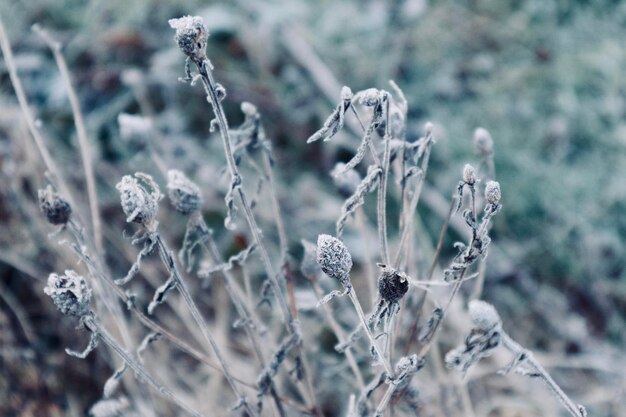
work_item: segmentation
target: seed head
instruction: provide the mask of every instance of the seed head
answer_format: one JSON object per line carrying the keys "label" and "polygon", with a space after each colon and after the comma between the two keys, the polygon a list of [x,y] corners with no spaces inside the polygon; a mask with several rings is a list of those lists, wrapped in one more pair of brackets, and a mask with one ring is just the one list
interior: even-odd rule
{"label": "seed head", "polygon": [[486,332],[490,331],[501,325],[501,319],[495,308],[489,303],[479,300],[473,300],[469,302],[469,314],[472,322],[475,327]]}
{"label": "seed head", "polygon": [[474,135],[474,145],[477,151],[483,156],[488,156],[492,155],[493,151],[493,140],[490,134],[486,129],[480,127],[475,130]]}
{"label": "seed head", "polygon": [[466,164],[463,171],[463,180],[466,184],[470,185],[474,185],[476,182],[476,172],[474,168],[470,164]]}
{"label": "seed head", "polygon": [[127,222],[134,222],[148,225],[156,216],[158,209],[158,203],[161,199],[162,195],[158,186],[149,175],[141,173],[136,173],[134,177],[129,175],[124,176],[120,182],[115,186],[120,193],[122,208],[127,217]]}
{"label": "seed head", "polygon": [[351,256],[348,250],[341,240],[326,234],[319,234],[317,244],[317,261],[324,273],[331,277],[342,281],[347,279],[353,264]]}
{"label": "seed head", "polygon": [[501,195],[500,184],[496,181],[488,181],[485,187],[485,197],[488,202],[496,207],[500,203]]}
{"label": "seed head", "polygon": [[206,49],[209,33],[201,17],[197,16],[185,16],[177,19],[170,19],[169,23],[172,28],[176,30],[175,39],[180,49],[184,53],[195,62],[199,62],[206,59]]}
{"label": "seed head", "polygon": [[43,291],[51,297],[55,305],[63,315],[67,315],[80,317],[88,313],[90,309],[89,304],[91,296],[91,291],[83,277],[71,270],[66,270],[64,275],[59,275],[55,273],[51,273],[48,278],[47,283]]}
{"label": "seed head", "polygon": [[378,279],[378,287],[381,298],[390,304],[398,302],[407,292],[409,287],[409,282],[406,274],[386,265],[380,264],[379,265],[382,269]]}
{"label": "seed head", "polygon": [[168,170],[168,182],[167,186],[168,190],[168,194],[170,201],[176,210],[182,214],[187,215],[200,209],[203,201],[199,187],[188,178],[187,178],[183,172],[176,170]]}
{"label": "seed head", "polygon": [[38,191],[38,194],[40,209],[50,223],[54,225],[63,225],[69,222],[72,211],[70,204],[53,191],[49,184],[45,189]]}

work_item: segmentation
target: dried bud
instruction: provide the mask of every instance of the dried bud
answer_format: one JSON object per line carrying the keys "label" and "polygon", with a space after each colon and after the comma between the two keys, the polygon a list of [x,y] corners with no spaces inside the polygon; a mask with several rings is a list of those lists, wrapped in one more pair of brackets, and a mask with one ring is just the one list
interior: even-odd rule
{"label": "dried bud", "polygon": [[253,117],[258,114],[258,110],[256,106],[248,102],[242,102],[240,107],[242,112],[245,116],[249,117]]}
{"label": "dried bud", "polygon": [[470,185],[474,185],[476,182],[476,172],[474,168],[470,164],[466,164],[463,171],[463,180],[466,184]]}
{"label": "dried bud", "polygon": [[398,302],[407,292],[409,287],[409,282],[406,274],[386,265],[380,264],[378,265],[383,269],[378,279],[378,287],[380,295],[386,302],[390,304]]}
{"label": "dried bud", "polygon": [[333,278],[343,281],[347,279],[353,264],[351,256],[348,250],[341,240],[326,234],[319,234],[317,244],[317,261],[324,273]]}
{"label": "dried bud", "polygon": [[493,140],[490,134],[486,129],[480,127],[475,130],[474,135],[474,145],[476,149],[480,154],[484,156],[488,156],[492,155],[493,151]]}
{"label": "dried bud", "polygon": [[185,215],[187,215],[200,209],[203,201],[199,187],[188,178],[187,178],[183,172],[176,170],[168,170],[168,183],[167,185],[169,198],[172,204],[177,211]]}
{"label": "dried bud", "polygon": [[501,195],[500,184],[496,181],[488,181],[485,187],[485,197],[488,202],[496,207],[500,203]]}
{"label": "dried bud", "polygon": [[66,224],[70,219],[72,211],[70,204],[53,191],[49,184],[44,190],[39,190],[38,194],[40,209],[50,223],[54,225],[59,225]]}
{"label": "dried bud", "polygon": [[120,113],[118,116],[118,121],[120,132],[120,137],[125,141],[138,148],[142,149],[149,143],[154,131],[154,127],[152,121],[148,118],[141,116],[133,115],[125,113]]}
{"label": "dried bud", "polygon": [[501,325],[501,319],[495,308],[489,303],[479,300],[473,300],[469,302],[469,314],[472,322],[475,327],[486,332],[493,330]]}
{"label": "dried bud", "polygon": [[424,126],[424,130],[426,135],[432,134],[433,132],[434,126],[432,122],[427,122]]}
{"label": "dried bud", "polygon": [[51,273],[48,278],[47,283],[43,291],[51,297],[55,305],[62,314],[81,317],[89,312],[89,304],[91,296],[91,291],[83,277],[71,270],[66,270],[64,275],[59,275],[55,273]]}
{"label": "dried bud", "polygon": [[136,173],[134,177],[129,175],[124,176],[120,182],[115,186],[120,193],[122,209],[127,217],[127,222],[134,222],[146,225],[152,221],[156,216],[158,209],[158,203],[162,197],[158,186],[149,175],[141,173]]}
{"label": "dried bud", "polygon": [[382,99],[382,91],[375,88],[370,88],[357,93],[359,99],[359,103],[365,106],[374,106],[380,103]]}
{"label": "dried bud", "polygon": [[352,90],[348,87],[347,86],[343,86],[341,90],[341,100],[344,101],[349,101],[353,98],[353,94]]}
{"label": "dried bud", "polygon": [[170,19],[168,22],[172,28],[176,30],[175,39],[181,51],[194,61],[199,62],[206,59],[206,49],[209,33],[201,17],[197,16],[186,16],[176,19]]}

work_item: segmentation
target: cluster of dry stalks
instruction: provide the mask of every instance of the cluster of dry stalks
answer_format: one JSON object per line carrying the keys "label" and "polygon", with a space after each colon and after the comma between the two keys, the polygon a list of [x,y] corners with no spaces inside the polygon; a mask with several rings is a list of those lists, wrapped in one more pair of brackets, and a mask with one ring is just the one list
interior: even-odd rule
{"label": "cluster of dry stalks", "polygon": [[[335,415],[341,410],[349,416],[370,416],[430,414],[432,397],[417,390],[417,379],[443,384],[441,364],[467,372],[473,364],[500,348],[510,351],[510,361],[502,370],[541,379],[574,417],[586,417],[585,408],[572,402],[537,360],[502,329],[506,326],[492,305],[480,301],[493,219],[503,206],[500,185],[495,180],[493,142],[487,130],[477,129],[473,138],[482,158],[479,170],[467,164],[462,171],[440,234],[425,268],[414,260],[424,242],[416,237],[415,221],[437,129],[429,122],[421,139],[410,143],[406,136],[407,100],[394,82],[390,91],[373,88],[355,92],[344,86],[336,107],[308,142],[329,141],[347,125],[360,130],[361,140],[352,159],[336,165],[331,175],[338,192],[344,196],[333,235],[319,233],[316,245],[285,226],[275,176],[272,148],[255,105],[242,103],[244,122],[234,130],[229,126],[222,102],[227,90],[213,77],[213,67],[206,53],[208,30],[199,16],[170,20],[179,49],[186,55],[183,82],[203,87],[212,114],[211,127],[219,131],[226,162],[225,230],[236,230],[250,242],[227,259],[203,215],[203,189],[212,185],[196,183],[180,170],[166,170],[167,164],[151,142],[157,136],[148,118],[123,114],[119,118],[121,134],[151,155],[157,172],[167,177],[168,202],[188,223],[178,251],[168,241],[168,224],[159,221],[164,196],[157,181],[144,172],[122,177],[117,185],[123,213],[134,232],[131,242],[139,250],[125,277],[115,277],[105,255],[107,249],[88,142],[79,107],[59,45],[40,28],[35,29],[53,51],[71,96],[83,160],[90,207],[88,225],[83,222],[69,185],[46,148],[46,143],[22,91],[4,29],[0,27],[3,52],[21,105],[52,185],[38,192],[41,211],[79,261],[82,272],[51,273],[44,290],[63,315],[72,316],[91,338],[85,351],[66,353],[84,359],[100,342],[109,348],[117,369],[104,385],[102,398],[90,409],[93,416],[142,415],[169,415],[152,396],[157,395],[191,415]],[[463,344],[443,355],[440,350],[450,345],[438,340],[452,311],[467,311],[473,327]],[[454,244],[459,253],[442,269],[438,259],[451,216],[463,216],[469,241]],[[208,309],[203,288],[214,284],[219,279],[229,301]],[[453,386],[463,416],[474,416],[471,398],[464,380]],[[318,322],[322,317],[335,342],[334,353],[323,352]],[[344,235],[360,236],[358,262],[353,260],[351,245]],[[256,207],[267,202],[271,221],[261,221]],[[290,247],[302,239],[299,259],[295,260]],[[370,202],[376,204],[374,222],[367,215]],[[311,308],[305,294],[313,294],[318,303]],[[341,394],[333,406],[328,391]],[[190,361],[207,369],[191,372]],[[159,266],[149,263],[153,253],[158,254]],[[378,241],[368,241],[373,224]],[[225,381],[232,395],[225,395],[220,381]],[[146,280],[137,287],[135,277],[141,275]],[[464,283],[471,291],[461,291]]]}

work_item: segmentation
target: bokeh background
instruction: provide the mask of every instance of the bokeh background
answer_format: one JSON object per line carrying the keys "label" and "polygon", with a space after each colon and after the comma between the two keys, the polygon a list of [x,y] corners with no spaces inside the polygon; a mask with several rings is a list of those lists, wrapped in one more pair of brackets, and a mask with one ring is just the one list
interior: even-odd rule
{"label": "bokeh background", "polygon": [[[170,165],[194,174],[205,188],[205,218],[219,226],[226,183],[220,176],[222,154],[216,137],[209,135],[209,113],[203,93],[176,81],[183,72],[183,58],[175,46],[167,20],[185,14],[201,14],[211,31],[208,50],[217,78],[227,89],[226,109],[232,126],[244,120],[238,104],[246,100],[258,106],[274,147],[281,197],[295,258],[300,238],[311,239],[332,225],[341,203],[328,174],[335,161],[348,159],[359,141],[347,130],[330,143],[306,145],[306,139],[319,127],[338,100],[341,86],[349,85],[354,91],[370,87],[390,89],[388,80],[395,80],[409,101],[407,132],[410,141],[419,138],[427,121],[435,123],[437,137],[419,218],[419,231],[434,243],[464,163],[480,161],[471,141],[475,128],[486,127],[494,138],[496,172],[503,191],[503,208],[494,225],[484,297],[497,306],[512,334],[552,363],[561,382],[595,416],[624,415],[626,359],[626,75],[626,3],[615,1],[430,1],[422,0],[306,1],[96,1],[7,0],[0,2],[0,14],[13,48],[20,76],[53,155],[87,207],[73,118],[65,89],[49,49],[29,28],[37,22],[61,42],[85,116],[93,149],[102,209],[109,230],[107,256],[121,275],[137,251],[120,235],[125,226],[114,185],[123,174],[143,170],[164,181],[149,159],[120,138],[117,116],[121,112],[151,116],[159,132],[159,151]],[[70,322],[61,319],[41,290],[47,273],[73,266],[68,250],[58,245],[36,209],[36,190],[47,184],[43,164],[27,143],[31,141],[2,58],[0,66],[0,410],[2,416],[83,415],[98,397],[111,368],[94,353],[84,362],[66,358],[62,348],[84,343]],[[183,220],[166,213],[172,239],[180,239],[184,230]],[[443,258],[449,259],[460,231],[452,227],[445,242]],[[237,237],[219,236],[227,251],[237,249]],[[558,404],[551,404],[542,415],[559,415]],[[490,410],[490,415],[531,415]],[[191,158],[201,147],[206,157]]]}

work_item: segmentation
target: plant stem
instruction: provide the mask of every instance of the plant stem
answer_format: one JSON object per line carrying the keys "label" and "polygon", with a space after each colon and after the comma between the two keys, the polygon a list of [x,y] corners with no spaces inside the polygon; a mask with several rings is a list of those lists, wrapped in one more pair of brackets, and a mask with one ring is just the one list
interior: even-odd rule
{"label": "plant stem", "polygon": [[[177,288],[181,294],[187,305],[194,320],[198,325],[204,337],[211,347],[214,354],[223,371],[225,377],[232,390],[237,395],[237,401],[244,398],[236,384],[219,348],[214,339],[206,321],[201,314],[191,295],[190,291],[178,270],[171,252],[167,247],[160,234],[157,234],[156,240],[160,255],[166,267],[173,278]],[[256,417],[258,413],[244,400],[244,406],[251,416]]]}
{"label": "plant stem", "polygon": [[150,374],[146,370],[146,369],[127,352],[123,349],[117,341],[93,316],[86,316],[84,319],[84,324],[88,330],[95,334],[105,343],[117,353],[133,371],[145,381],[164,398],[174,403],[184,410],[195,417],[203,417],[203,415],[189,407],[170,390],[161,384]]}
{"label": "plant stem", "polygon": [[360,303],[352,287],[348,289],[348,294],[356,310],[362,325],[374,349],[385,369],[389,378],[392,378],[394,374],[391,366],[388,361],[387,361],[383,351],[381,350],[368,325],[367,321]]}
{"label": "plant stem", "polygon": [[525,361],[529,363],[539,375],[540,378],[547,384],[550,389],[559,399],[571,415],[575,417],[585,417],[586,413],[583,407],[574,403],[554,380],[544,367],[536,360],[532,352],[526,349],[514,340],[505,332],[501,331],[502,342],[503,346],[517,356],[521,355],[525,355]]}

